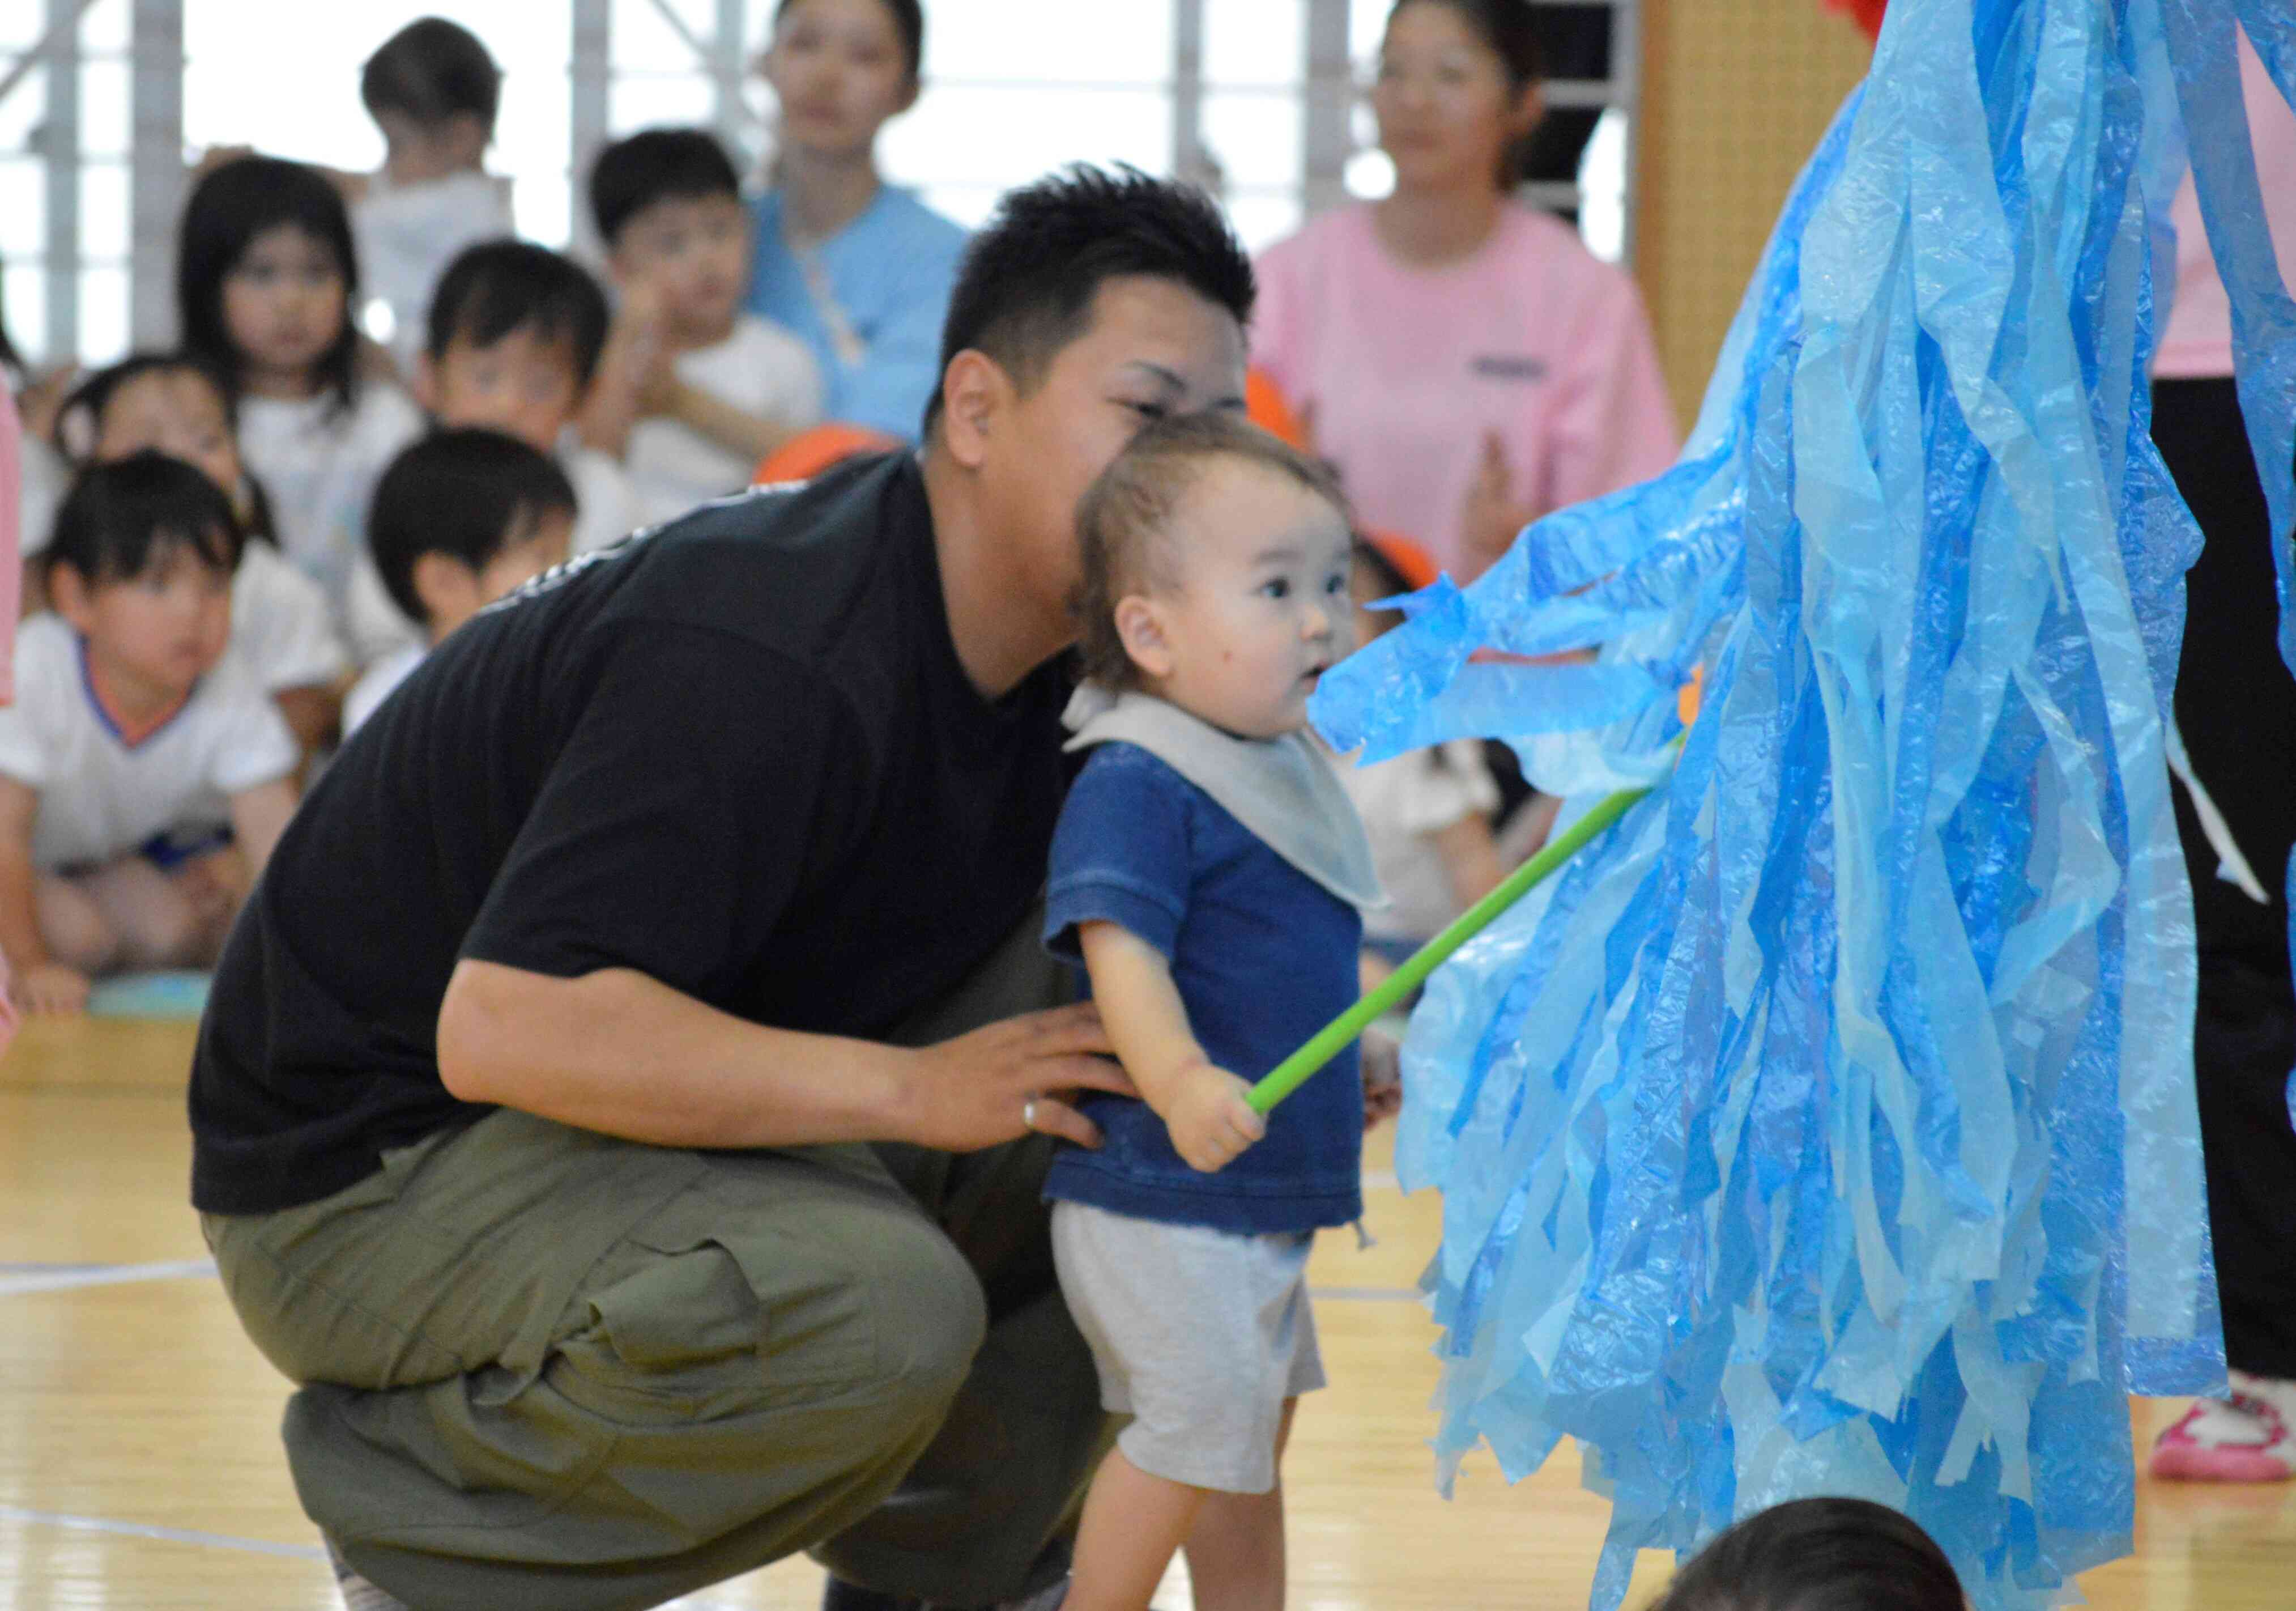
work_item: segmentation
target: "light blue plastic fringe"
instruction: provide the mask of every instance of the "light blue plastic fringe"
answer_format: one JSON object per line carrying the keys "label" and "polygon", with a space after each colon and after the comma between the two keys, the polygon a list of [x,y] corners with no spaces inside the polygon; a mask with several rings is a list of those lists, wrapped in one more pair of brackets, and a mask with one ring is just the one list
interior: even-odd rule
{"label": "light blue plastic fringe", "polygon": [[[2224,1376],[2192,1086],[2193,927],[2162,752],[2195,530],[2149,439],[2154,285],[2190,118],[2206,211],[2246,349],[2242,387],[2280,533],[2296,514],[2296,308],[2280,291],[2261,225],[2226,30],[2237,7],[2287,88],[2296,30],[2276,0],[1896,0],[1873,66],[1798,184],[1730,336],[1683,463],[1655,482],[1543,520],[1471,588],[1439,584],[1406,602],[1407,622],[1326,676],[1313,713],[1332,742],[1382,754],[1458,736],[1506,736],[1541,786],[1578,797],[1665,777],[1676,686],[1703,662],[1705,699],[1669,785],[1435,976],[1408,1032],[1399,1174],[1445,1192],[1445,1242],[1425,1280],[1446,1336],[1437,1446],[1444,1484],[1480,1441],[1519,1479],[1570,1434],[1614,1512],[1591,1601],[1617,1606],[1639,1548],[1693,1549],[1734,1520],[1793,1496],[1856,1493],[1906,1509],[1948,1549],[1981,1611],[2057,1604],[2075,1574],[2128,1549],[2135,1484],[2125,1394],[2210,1392]],[[1592,667],[1470,662],[1481,648],[1600,651]]]}

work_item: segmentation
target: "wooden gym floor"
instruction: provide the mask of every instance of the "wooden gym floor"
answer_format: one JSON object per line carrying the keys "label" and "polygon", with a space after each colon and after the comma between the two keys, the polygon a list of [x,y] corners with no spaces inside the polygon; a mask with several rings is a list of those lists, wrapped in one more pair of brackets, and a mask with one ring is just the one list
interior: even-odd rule
{"label": "wooden gym floor", "polygon": [[[29,1025],[0,1066],[0,1606],[23,1611],[72,1607],[231,1607],[233,1611],[319,1611],[338,1604],[313,1531],[299,1512],[275,1434],[286,1386],[243,1338],[214,1279],[185,1197],[188,1160],[182,1090],[192,1037],[189,1025],[46,1023]],[[1416,1611],[1583,1607],[1605,1508],[1577,1487],[1576,1461],[1565,1455],[1513,1490],[1480,1459],[1447,1504],[1432,1492],[1425,1406],[1436,1379],[1431,1327],[1414,1297],[1414,1278],[1438,1238],[1439,1204],[1395,1191],[1382,1135],[1367,1160],[1373,1249],[1358,1252],[1348,1232],[1328,1236],[1316,1253],[1318,1314],[1333,1386],[1306,1407],[1287,1466],[1295,1611]],[[2136,1556],[2090,1574],[2082,1584],[2092,1604],[2113,1611],[2285,1611],[2296,1599],[2296,1486],[2216,1490],[2142,1484]],[[798,1558],[679,1602],[689,1608],[813,1611],[820,1574]],[[1663,1584],[1669,1563],[1647,1556],[1628,1605],[1639,1607]],[[2140,1402],[2134,1408],[2140,1446],[2182,1406]],[[1176,1571],[1156,1602],[1160,1611],[1188,1607],[1185,1579]]]}

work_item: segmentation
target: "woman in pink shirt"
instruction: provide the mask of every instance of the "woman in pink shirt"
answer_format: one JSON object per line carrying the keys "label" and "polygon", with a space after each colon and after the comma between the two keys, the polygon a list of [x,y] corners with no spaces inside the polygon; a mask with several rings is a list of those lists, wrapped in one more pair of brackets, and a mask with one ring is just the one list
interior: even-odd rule
{"label": "woman in pink shirt", "polygon": [[1338,465],[1361,522],[1414,537],[1459,580],[1481,573],[1532,518],[1655,475],[1674,461],[1679,440],[1637,290],[1627,275],[1593,257],[1569,226],[1511,199],[1518,149],[1542,113],[1536,29],[1524,0],[1398,0],[1389,17],[1372,103],[1397,177],[1387,199],[1332,210],[1262,256],[1252,357],[1312,425],[1317,449]]}

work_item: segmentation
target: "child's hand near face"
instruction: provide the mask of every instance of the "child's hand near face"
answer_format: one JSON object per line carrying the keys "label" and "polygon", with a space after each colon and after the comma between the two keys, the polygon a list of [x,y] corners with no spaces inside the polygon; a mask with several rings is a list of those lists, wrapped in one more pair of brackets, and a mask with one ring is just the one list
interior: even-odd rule
{"label": "child's hand near face", "polygon": [[1245,1099],[1250,1087],[1236,1074],[1201,1062],[1177,1076],[1154,1106],[1166,1122],[1176,1151],[1190,1167],[1206,1173],[1218,1172],[1265,1135],[1265,1122]]}

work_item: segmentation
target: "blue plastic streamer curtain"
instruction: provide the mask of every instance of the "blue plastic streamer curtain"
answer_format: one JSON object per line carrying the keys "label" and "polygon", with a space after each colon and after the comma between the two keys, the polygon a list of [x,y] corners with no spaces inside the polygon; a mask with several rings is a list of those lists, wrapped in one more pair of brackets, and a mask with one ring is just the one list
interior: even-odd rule
{"label": "blue plastic streamer curtain", "polygon": [[[1570,1435],[1614,1511],[1592,1602],[1617,1606],[1639,1548],[1693,1549],[1736,1518],[1811,1493],[1858,1494],[1906,1509],[1947,1548],[1984,1611],[2059,1603],[2072,1575],[2128,1549],[2135,1485],[2126,1395],[2218,1390],[2224,1375],[2192,1084],[2193,926],[2163,754],[2195,529],[2151,442],[2147,373],[2188,128],[2210,230],[2237,312],[2242,387],[2279,532],[2296,525],[2296,321],[2262,228],[2228,29],[2241,20],[2287,90],[2296,30],[2284,0],[1896,0],[1872,67],[1795,186],[1729,338],[1683,462],[1656,481],[1542,520],[1477,583],[1413,596],[1405,624],[1326,676],[1313,715],[1333,743],[1381,755],[1460,736],[1508,738],[1539,785],[1571,796],[1672,779],[1434,977],[1410,1027],[1399,1172],[1445,1193],[1443,1248],[1426,1276],[1447,1361],[1436,1442],[1444,1483],[1480,1442],[1518,1479]],[[1704,703],[1674,763],[1675,689],[1702,664]],[[1544,667],[1506,658],[1576,650],[1585,663]]]}

